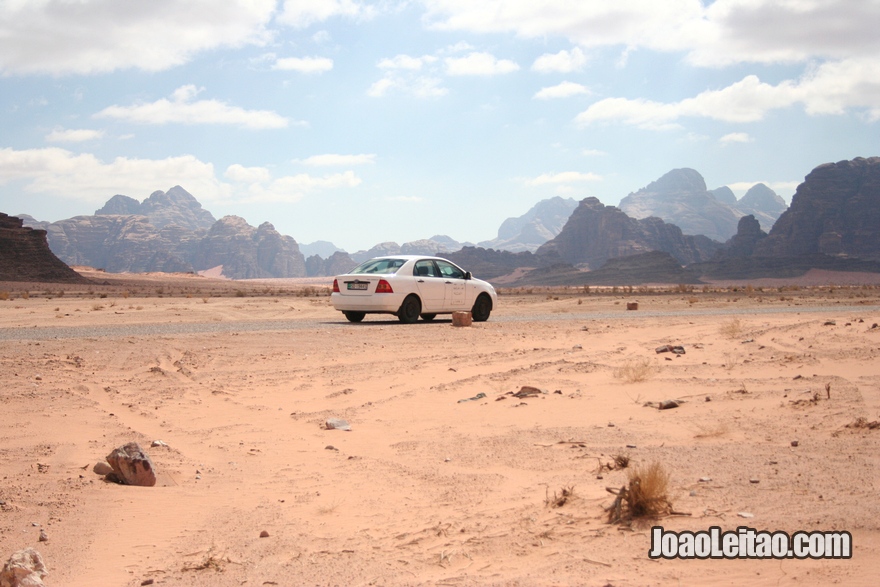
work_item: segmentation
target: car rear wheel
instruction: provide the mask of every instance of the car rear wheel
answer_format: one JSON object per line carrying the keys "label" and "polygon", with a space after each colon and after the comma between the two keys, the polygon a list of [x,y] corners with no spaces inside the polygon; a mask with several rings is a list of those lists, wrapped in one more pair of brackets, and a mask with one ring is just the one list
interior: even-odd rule
{"label": "car rear wheel", "polygon": [[350,311],[344,311],[343,313],[348,321],[355,323],[361,322],[365,318],[366,312]]}
{"label": "car rear wheel", "polygon": [[478,322],[482,322],[488,320],[492,307],[492,302],[488,295],[484,294],[480,294],[473,305],[471,312],[473,321]]}
{"label": "car rear wheel", "polygon": [[421,303],[418,297],[414,295],[409,295],[404,300],[397,313],[398,318],[400,322],[409,324],[417,321],[421,312]]}
{"label": "car rear wheel", "polygon": [[436,314],[430,313],[424,313],[426,314],[421,314],[422,321],[423,320],[428,322],[433,321],[436,316]]}

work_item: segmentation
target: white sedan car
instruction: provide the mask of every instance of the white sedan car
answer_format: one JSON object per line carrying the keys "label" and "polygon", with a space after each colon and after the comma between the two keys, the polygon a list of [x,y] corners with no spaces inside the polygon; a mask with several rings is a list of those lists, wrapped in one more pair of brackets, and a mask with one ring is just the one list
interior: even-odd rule
{"label": "white sedan car", "polygon": [[492,285],[476,278],[450,261],[437,257],[409,255],[398,255],[375,258],[364,262],[347,274],[334,278],[331,302],[335,309],[342,311],[350,322],[361,322],[367,313],[395,314],[402,323],[413,323],[420,317],[427,321],[433,320],[438,314],[449,314],[455,311],[471,311],[473,321],[486,321],[497,302],[497,295]]}

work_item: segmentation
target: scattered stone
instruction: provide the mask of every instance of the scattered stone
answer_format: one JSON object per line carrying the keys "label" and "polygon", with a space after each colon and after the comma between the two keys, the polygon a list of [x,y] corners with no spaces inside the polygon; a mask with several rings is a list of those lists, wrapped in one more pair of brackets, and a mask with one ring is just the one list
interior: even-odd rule
{"label": "scattered stone", "polygon": [[142,587],[152,585],[154,584],[154,580],[152,579],[147,579],[143,581],[140,584]]}
{"label": "scattered stone", "polygon": [[458,311],[460,312],[452,312],[452,325],[456,327],[468,327],[472,325],[473,321],[471,312],[468,311],[464,312]]}
{"label": "scattered stone", "polygon": [[331,445],[327,445],[326,447],[325,445],[325,450],[329,450],[338,451],[338,450],[335,446]]}
{"label": "scattered stone", "polygon": [[797,440],[792,440],[790,444],[791,444],[792,447],[798,447],[799,445],[799,441]]}
{"label": "scattered stone", "polygon": [[637,446],[633,444],[628,444],[627,443],[626,448],[633,449],[637,448]]}
{"label": "scattered stone", "polygon": [[741,341],[741,344],[753,343],[754,341],[754,339],[748,339]]}
{"label": "scattered stone", "polygon": [[626,305],[626,310],[629,311],[633,311],[638,310],[639,306],[638,302],[628,302]]}
{"label": "scattered stone", "polygon": [[739,512],[737,515],[740,517],[749,519],[755,517],[754,514],[747,512]]}
{"label": "scattered stone", "polygon": [[533,386],[524,385],[518,392],[512,394],[513,396],[521,399],[529,397],[537,397],[543,394],[547,394],[547,391]]}
{"label": "scattered stone", "polygon": [[329,430],[336,430],[351,431],[351,426],[346,420],[338,418],[328,418],[325,423],[325,428]]}
{"label": "scattered stone", "polygon": [[39,552],[31,548],[26,548],[13,554],[4,565],[0,575],[0,587],[44,587],[42,579],[49,573]]}
{"label": "scattered stone", "polygon": [[112,467],[104,461],[100,461],[95,464],[92,470],[95,473],[102,476],[107,475],[113,472]]}
{"label": "scattered stone", "polygon": [[151,447],[168,447],[168,444],[161,440],[155,440],[151,442]]}
{"label": "scattered stone", "polygon": [[760,483],[760,480],[756,478],[751,478],[750,477],[749,482],[753,484],[757,484]]}
{"label": "scattered stone", "polygon": [[836,321],[834,320],[829,320],[824,323],[824,326],[834,326],[836,325]]}
{"label": "scattered stone", "polygon": [[113,450],[106,458],[113,471],[105,477],[109,480],[128,485],[151,487],[156,485],[156,478],[152,462],[149,457],[136,442],[131,442]]}
{"label": "scattered stone", "polygon": [[706,483],[711,482],[711,477],[700,477],[699,480],[699,482]]}
{"label": "scattered stone", "polygon": [[266,538],[270,536],[270,535],[267,530],[263,530],[260,534],[260,538]]}
{"label": "scattered stone", "polygon": [[44,542],[48,541],[48,536],[45,531],[44,529],[41,529],[39,533],[38,541],[40,542]]}
{"label": "scattered stone", "polygon": [[658,410],[664,410],[671,409],[679,407],[682,402],[679,400],[663,400],[658,405]]}
{"label": "scattered stone", "polygon": [[458,403],[462,403],[472,401],[476,401],[482,399],[486,397],[485,393],[480,392],[474,396],[469,398],[458,400],[457,404]]}
{"label": "scattered stone", "polygon": [[670,352],[675,354],[680,355],[686,354],[684,347],[680,345],[671,345],[667,344],[656,348],[654,352],[658,353]]}
{"label": "scattered stone", "polygon": [[583,348],[584,347],[580,344],[577,344],[572,347],[572,350],[582,350]]}

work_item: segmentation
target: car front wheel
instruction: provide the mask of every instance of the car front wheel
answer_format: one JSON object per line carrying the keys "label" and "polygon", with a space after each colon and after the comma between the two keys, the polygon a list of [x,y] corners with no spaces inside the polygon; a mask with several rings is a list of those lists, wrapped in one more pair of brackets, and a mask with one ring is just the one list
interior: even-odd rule
{"label": "car front wheel", "polygon": [[365,318],[366,312],[350,311],[344,311],[343,313],[348,321],[355,323],[361,322]]}
{"label": "car front wheel", "polygon": [[471,311],[473,321],[478,322],[482,322],[488,320],[492,309],[492,303],[490,298],[485,294],[481,294],[477,298]]}
{"label": "car front wheel", "polygon": [[404,300],[397,313],[398,318],[400,322],[410,324],[417,321],[421,312],[421,303],[418,297],[414,295],[409,295]]}

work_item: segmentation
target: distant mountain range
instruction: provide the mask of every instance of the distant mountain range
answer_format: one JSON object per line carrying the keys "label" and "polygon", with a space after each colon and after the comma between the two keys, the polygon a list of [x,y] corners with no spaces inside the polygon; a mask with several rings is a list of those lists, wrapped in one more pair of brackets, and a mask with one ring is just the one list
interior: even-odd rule
{"label": "distant mountain range", "polygon": [[253,228],[236,215],[217,220],[182,186],[155,192],[143,202],[121,195],[114,196],[92,216],[80,216],[48,224],[20,214],[25,226],[45,230],[50,249],[67,265],[89,265],[112,272],[183,271],[221,270],[229,278],[326,276],[346,271],[359,261],[381,254],[442,254],[463,264],[476,274],[503,283],[604,283],[616,280],[666,279],[681,283],[699,280],[699,276],[752,275],[779,272],[781,265],[880,269],[880,157],[823,164],[809,173],[786,210],[784,201],[764,184],[754,185],[739,202],[728,188],[708,190],[701,175],[692,169],[676,169],[622,200],[619,207],[603,205],[597,198],[573,199],[554,198],[540,202],[522,216],[504,221],[495,239],[474,245],[442,235],[402,244],[382,242],[371,249],[350,254],[325,241],[300,246],[292,237],[279,234],[269,222]]}

